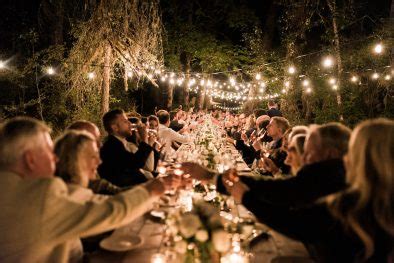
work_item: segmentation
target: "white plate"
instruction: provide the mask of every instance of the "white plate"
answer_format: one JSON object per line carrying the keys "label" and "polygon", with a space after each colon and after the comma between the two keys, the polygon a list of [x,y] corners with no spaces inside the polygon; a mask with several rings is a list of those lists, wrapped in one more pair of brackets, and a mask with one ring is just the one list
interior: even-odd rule
{"label": "white plate", "polygon": [[134,235],[123,235],[121,236],[111,236],[107,238],[102,240],[100,243],[100,247],[106,250],[118,252],[128,251],[135,248],[139,247],[142,243],[142,239],[140,236]]}

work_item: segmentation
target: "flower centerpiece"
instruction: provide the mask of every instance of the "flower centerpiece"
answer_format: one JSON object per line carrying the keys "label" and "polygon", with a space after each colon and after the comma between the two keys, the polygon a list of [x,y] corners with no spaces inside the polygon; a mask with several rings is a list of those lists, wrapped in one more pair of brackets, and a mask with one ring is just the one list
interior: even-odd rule
{"label": "flower centerpiece", "polygon": [[218,207],[204,201],[197,201],[193,206],[193,210],[185,213],[177,212],[167,218],[166,222],[174,238],[175,250],[179,253],[185,255],[184,262],[194,262],[197,258],[202,262],[219,262],[219,253],[226,253],[230,248],[231,244],[230,235],[224,229],[224,220],[220,215],[220,211]]}

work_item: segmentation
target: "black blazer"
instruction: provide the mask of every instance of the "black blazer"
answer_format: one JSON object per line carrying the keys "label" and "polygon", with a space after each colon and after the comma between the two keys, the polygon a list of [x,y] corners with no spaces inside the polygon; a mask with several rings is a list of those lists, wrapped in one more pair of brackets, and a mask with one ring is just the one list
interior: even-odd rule
{"label": "black blazer", "polygon": [[273,117],[277,116],[281,117],[282,115],[281,111],[275,108],[270,108],[272,109],[267,110],[267,115],[272,118]]}
{"label": "black blazer", "polygon": [[139,144],[138,150],[135,154],[128,151],[126,149],[122,142],[112,135],[109,135],[100,150],[100,155],[102,162],[98,169],[99,175],[103,178],[116,185],[122,187],[132,186],[146,181],[145,176],[138,170],[144,166],[147,159],[152,150],[152,147],[143,142]]}
{"label": "black blazer", "polygon": [[243,203],[249,210],[253,212],[259,209],[260,203],[263,202],[281,206],[297,206],[310,203],[321,197],[337,192],[346,188],[345,168],[342,159],[332,159],[304,166],[297,174],[296,176],[284,179],[273,179],[267,178],[258,180],[248,177],[241,177],[241,180],[251,189],[243,195]]}
{"label": "black blazer", "polygon": [[[384,231],[377,225],[372,212],[363,216],[369,225],[375,245],[375,250],[373,255],[367,261],[363,260],[364,247],[358,236],[332,215],[329,209],[325,203],[315,203],[308,207],[304,207],[299,209],[291,209],[266,203],[261,203],[260,208],[255,215],[259,220],[273,229],[292,238],[300,241],[304,243],[308,249],[313,259],[317,262],[325,262],[329,263],[334,262],[390,262],[390,255],[394,256],[394,238]],[[349,199],[345,199],[345,206],[349,205]]]}

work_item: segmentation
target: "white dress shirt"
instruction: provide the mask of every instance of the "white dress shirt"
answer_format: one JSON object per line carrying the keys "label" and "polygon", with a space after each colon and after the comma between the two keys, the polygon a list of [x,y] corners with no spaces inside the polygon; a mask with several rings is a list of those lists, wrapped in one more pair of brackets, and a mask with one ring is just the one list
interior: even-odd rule
{"label": "white dress shirt", "polygon": [[160,124],[159,126],[158,135],[161,143],[164,144],[163,153],[166,154],[170,154],[174,151],[171,146],[173,142],[182,143],[186,143],[190,141],[189,137],[185,135],[182,135],[170,128],[164,125]]}

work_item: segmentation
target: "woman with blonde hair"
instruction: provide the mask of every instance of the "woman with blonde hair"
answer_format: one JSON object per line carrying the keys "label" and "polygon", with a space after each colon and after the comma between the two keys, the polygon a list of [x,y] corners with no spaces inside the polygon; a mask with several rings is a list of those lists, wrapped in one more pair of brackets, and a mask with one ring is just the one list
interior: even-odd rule
{"label": "woman with blonde hair", "polygon": [[287,154],[286,158],[284,162],[285,164],[290,166],[292,170],[290,170],[292,175],[296,175],[303,165],[303,160],[304,146],[306,135],[304,134],[297,134],[291,138],[286,150]]}
{"label": "woman with blonde hair", "polygon": [[259,203],[260,210],[254,212],[258,219],[277,231],[304,242],[318,262],[391,262],[394,258],[394,176],[393,172],[394,164],[394,120],[380,118],[363,122],[356,127],[351,136],[348,153],[345,159],[347,175],[348,188],[341,192],[336,193],[308,207],[293,209],[284,208],[267,203]]}

